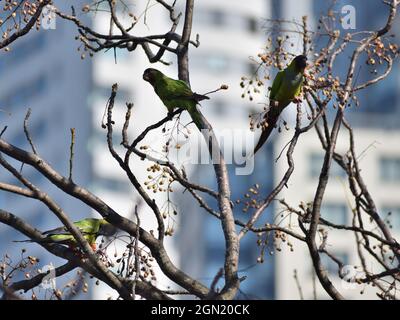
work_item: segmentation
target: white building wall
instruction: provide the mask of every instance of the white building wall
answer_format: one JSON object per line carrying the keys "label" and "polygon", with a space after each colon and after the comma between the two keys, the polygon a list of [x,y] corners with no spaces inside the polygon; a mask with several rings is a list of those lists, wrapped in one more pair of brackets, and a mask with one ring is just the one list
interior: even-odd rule
{"label": "white building wall", "polygon": [[[23,122],[28,108],[32,109],[28,127],[39,155],[63,175],[68,176],[68,169],[70,138],[70,128],[76,128],[75,156],[73,176],[77,183],[87,186],[91,178],[91,161],[86,142],[89,135],[91,114],[88,106],[87,95],[91,88],[91,63],[87,60],[81,60],[74,37],[77,28],[70,23],[57,19],[55,29],[33,29],[30,33],[11,44],[9,53],[3,50],[0,53],[0,109],[7,111],[0,113],[1,128],[8,126],[3,138],[31,152],[23,131]],[[59,226],[60,222],[50,210],[38,201],[0,191],[0,205],[2,209],[7,210],[21,217],[35,227],[42,231]],[[13,243],[12,240],[21,240],[27,237],[0,223],[0,255],[8,254],[18,260],[22,248],[27,248],[27,254],[39,257],[41,261],[39,268],[51,262],[55,266],[61,265],[64,261],[46,253],[40,246],[34,243]],[[91,214],[86,206],[61,192],[38,173],[26,164],[22,172],[36,185],[51,196],[65,211],[72,220],[78,220]],[[9,183],[19,184],[5,169],[0,169],[0,180]],[[64,9],[70,10],[70,5],[75,4],[76,0],[66,4],[62,1],[54,1]],[[19,171],[21,163],[11,162]],[[59,279],[58,284],[62,284],[63,280]]]}
{"label": "white building wall", "polygon": [[[252,0],[247,2],[226,0],[220,1],[202,0],[195,3],[192,39],[199,33],[201,43],[199,48],[190,47],[189,57],[191,84],[194,91],[203,93],[216,89],[223,83],[229,85],[229,90],[216,93],[211,96],[211,100],[203,102],[201,110],[217,130],[228,128],[242,129],[252,136],[248,128],[248,108],[241,98],[242,90],[239,85],[240,77],[248,74],[249,56],[257,54],[263,45],[264,34],[260,31],[252,33],[247,30],[248,19],[255,19],[259,24],[266,13],[266,1]],[[171,77],[177,78],[176,60],[174,56],[167,54],[163,61],[171,61],[172,65],[168,67],[159,63],[151,65],[140,48],[133,52],[117,54],[117,65],[114,62],[112,53],[95,55],[93,70],[94,87],[99,86],[109,88],[117,81],[119,88],[129,91],[134,105],[131,127],[129,133],[131,138],[135,137],[148,126],[166,115],[166,110],[150,85],[142,79],[143,71],[148,67],[153,67],[161,70]],[[127,180],[107,151],[104,142],[92,147],[95,178],[104,176],[123,181]],[[139,26],[135,32],[139,35],[165,32],[171,26],[168,17],[161,9],[153,8],[148,11],[147,27]],[[134,192],[123,195],[104,190],[101,192],[111,206],[118,209],[119,213],[126,216],[130,214],[138,198]],[[93,136],[105,136],[105,132],[99,127],[106,100],[100,99],[94,93],[93,102]],[[221,9],[224,21],[228,23],[232,22],[234,26],[228,27],[225,22],[220,26],[205,23],[200,14],[206,17],[212,12]],[[155,222],[153,215],[145,205],[140,210],[142,227],[155,229]],[[139,181],[143,184],[148,174],[146,168],[151,163],[134,160],[133,167]],[[166,241],[170,255],[174,263],[179,264],[181,256],[168,236]],[[160,133],[149,135],[145,141],[153,147],[160,149],[162,140],[156,135]],[[119,105],[115,107],[117,127],[124,119],[125,105]],[[101,287],[95,293],[94,298],[103,298],[113,291],[108,288]],[[219,62],[227,65],[222,73],[215,70],[211,61],[214,57]],[[108,24],[101,14],[94,21],[95,27],[105,28]],[[159,206],[166,200],[166,194],[149,194],[155,198]],[[157,284],[164,289],[170,284],[167,279],[161,278]],[[215,110],[213,101],[223,101],[222,111]],[[141,11],[140,3],[132,9],[135,14]],[[120,143],[118,135],[120,130],[115,128],[115,142]],[[190,122],[188,116],[184,113],[182,123]],[[178,213],[176,227],[181,229],[180,218]],[[188,174],[192,175],[192,167],[186,167]],[[182,8],[184,1],[176,3],[178,8]],[[235,25],[237,16],[243,25]],[[192,132],[197,131],[193,125]]]}
{"label": "white building wall", "polygon": [[[399,184],[382,181],[380,160],[382,156],[400,157],[400,153],[397,147],[400,136],[400,131],[391,131],[354,128],[356,149],[362,176],[379,210],[387,206],[400,207],[400,203],[398,195]],[[282,251],[276,253],[276,267],[277,299],[299,299],[299,293],[293,275],[295,269],[297,270],[299,281],[306,299],[313,299],[313,279],[312,264],[307,245],[290,237],[290,241],[294,244],[294,252],[290,252],[286,245],[281,245]],[[298,207],[301,201],[305,203],[312,201],[314,197],[319,178],[310,178],[310,156],[313,152],[320,153],[321,147],[317,135],[313,130],[300,137],[293,155],[295,169],[287,186],[278,197],[286,200],[293,207]],[[361,271],[361,265],[357,253],[354,233],[347,231],[339,231],[324,227],[329,232],[327,249],[334,254],[347,254],[348,258],[347,265],[358,266]],[[352,213],[351,209],[354,205],[354,201],[348,186],[347,179],[336,175],[330,176],[323,203],[345,204],[346,208],[347,225],[351,225]],[[352,299],[376,299],[376,289],[370,286],[360,285],[350,286],[344,282],[336,274],[330,276],[333,283],[345,298]],[[350,147],[347,133],[344,128],[338,140],[336,151],[343,154]],[[293,130],[287,133],[278,134],[275,152],[276,157],[292,136]],[[282,157],[276,165],[275,185],[280,181],[287,169],[286,157]],[[371,258],[367,258],[367,264],[374,273],[382,271],[379,265]],[[325,299],[329,298],[317,280],[316,285],[318,299]],[[302,234],[297,222],[297,218],[292,218],[290,223],[295,231]],[[365,218],[366,228],[377,232],[372,225],[368,224],[368,218]],[[393,229],[393,235],[398,239],[400,235],[400,229]],[[282,226],[289,226],[289,219],[283,220]],[[276,213],[278,217],[282,209],[278,204]],[[387,213],[380,211],[381,217],[385,218]],[[322,209],[321,216],[329,213]],[[327,221],[334,216],[330,215]],[[324,259],[325,263],[330,259]]]}

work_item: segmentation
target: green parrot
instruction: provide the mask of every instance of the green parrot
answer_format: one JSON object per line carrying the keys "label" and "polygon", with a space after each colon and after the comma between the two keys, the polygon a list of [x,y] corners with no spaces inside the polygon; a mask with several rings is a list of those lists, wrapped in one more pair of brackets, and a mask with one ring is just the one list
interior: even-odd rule
{"label": "green parrot", "polygon": [[254,154],[260,149],[267,140],[274,128],[282,111],[300,94],[304,79],[304,71],[307,65],[307,57],[303,55],[297,55],[284,70],[278,72],[273,82],[270,94],[270,108],[264,117],[265,124],[262,128],[262,132],[259,140],[254,150]]}
{"label": "green parrot", "polygon": [[172,113],[175,108],[181,108],[187,110],[196,126],[201,130],[204,127],[201,116],[197,109],[197,104],[201,101],[209,98],[208,96],[195,93],[191,90],[187,83],[181,80],[176,80],[168,77],[158,70],[151,68],[147,68],[143,74],[143,79],[152,85],[156,93],[162,101],[168,110],[168,113]]}
{"label": "green parrot", "polygon": [[[96,244],[95,242],[97,237],[102,235],[109,236],[113,235],[116,231],[116,227],[115,227],[104,219],[88,218],[74,222],[74,224],[81,232],[84,237],[89,243],[93,250],[96,250]],[[42,233],[46,237],[40,241],[46,243],[56,243],[66,245],[74,249],[77,245],[77,242],[73,235],[71,234],[65,226],[49,230]],[[23,240],[21,241],[13,241],[16,242],[36,242],[31,240]]]}

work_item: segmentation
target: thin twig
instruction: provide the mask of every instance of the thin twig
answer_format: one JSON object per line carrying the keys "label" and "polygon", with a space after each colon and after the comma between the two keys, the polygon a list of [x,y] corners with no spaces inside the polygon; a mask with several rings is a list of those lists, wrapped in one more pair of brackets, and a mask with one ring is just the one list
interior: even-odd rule
{"label": "thin twig", "polygon": [[26,138],[28,141],[34,154],[37,154],[37,152],[30,135],[28,128],[28,121],[31,114],[31,108],[29,108],[26,114],[24,121],[24,131]]}
{"label": "thin twig", "polygon": [[135,240],[134,253],[135,261],[134,259],[135,271],[135,276],[134,280],[132,284],[132,294],[134,300],[135,298],[136,283],[139,281],[140,273],[140,259],[139,242],[140,240],[139,236],[140,220],[138,212],[138,208],[136,204],[134,212],[136,217],[137,229],[137,235],[138,235]]}
{"label": "thin twig", "polygon": [[70,151],[69,162],[69,180],[72,181],[73,167],[74,152],[75,136],[75,128],[71,128],[70,130],[71,134]]}
{"label": "thin twig", "polygon": [[301,285],[300,286],[300,281],[299,281],[297,273],[297,269],[294,269],[294,273],[293,276],[296,283],[296,287],[297,286],[300,298],[300,300],[304,300],[304,297]]}

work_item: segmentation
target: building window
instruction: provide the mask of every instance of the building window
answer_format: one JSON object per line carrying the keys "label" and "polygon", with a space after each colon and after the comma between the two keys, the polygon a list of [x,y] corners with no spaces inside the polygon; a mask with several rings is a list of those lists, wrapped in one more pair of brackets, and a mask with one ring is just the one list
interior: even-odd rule
{"label": "building window", "polygon": [[97,189],[105,190],[114,192],[119,193],[128,193],[131,191],[130,184],[127,182],[122,180],[116,179],[109,177],[98,177],[94,179],[94,188]]}
{"label": "building window", "polygon": [[46,90],[47,84],[47,76],[43,74],[38,77],[30,81],[23,84],[10,93],[0,101],[1,105],[8,109],[22,107],[26,107],[32,104],[35,98],[44,94]]}
{"label": "building window", "polygon": [[347,208],[345,204],[335,203],[324,203],[321,208],[321,217],[328,221],[338,225],[345,225],[347,222]]}
{"label": "building window", "polygon": [[224,24],[225,17],[224,13],[220,10],[212,10],[211,12],[210,10],[210,14],[211,22],[216,26],[220,26]]}
{"label": "building window", "polygon": [[123,48],[112,48],[105,51],[103,56],[109,60],[112,60],[114,63],[116,60],[117,64],[121,59],[123,61],[128,59],[130,53],[127,49]]}
{"label": "building window", "polygon": [[0,191],[0,206],[3,208],[7,207],[6,206],[7,195],[6,191]]}
{"label": "building window", "polygon": [[[109,98],[111,94],[111,87],[105,86],[97,86],[94,91],[96,96],[98,96],[102,98]],[[128,101],[130,99],[131,95],[131,93],[129,89],[119,86],[118,91],[118,95],[123,99]]]}
{"label": "building window", "polygon": [[[324,154],[316,153],[311,153],[309,157],[309,161],[308,162],[310,166],[309,169],[309,176],[313,179],[315,179],[319,177],[323,164],[324,158]],[[345,171],[334,161],[333,160],[331,165],[330,172],[330,176],[333,177],[345,177]]]}
{"label": "building window", "polygon": [[196,12],[195,17],[195,24],[207,25],[208,26],[221,26],[225,24],[225,15],[223,11],[217,9],[209,10],[201,10],[201,9]]}
{"label": "building window", "polygon": [[385,221],[386,221],[389,226],[396,232],[400,232],[400,205],[398,206],[384,206],[382,209],[382,215],[386,217]]}
{"label": "building window", "polygon": [[[46,118],[36,118],[36,121],[32,122],[32,123],[28,129],[34,141],[39,142],[46,138],[48,129],[48,124],[49,124]],[[11,143],[20,148],[26,148],[28,144],[28,142],[24,131],[20,130],[17,133],[10,138]]]}
{"label": "building window", "polygon": [[213,102],[213,109],[215,113],[216,114],[220,116],[225,115],[226,105],[225,101],[219,100],[218,99]]}
{"label": "building window", "polygon": [[251,17],[247,19],[248,30],[253,33],[256,33],[258,29],[258,24],[256,19]]}
{"label": "building window", "polygon": [[400,157],[382,157],[379,164],[380,174],[381,180],[388,182],[400,182]]}
{"label": "building window", "polygon": [[220,55],[210,55],[206,60],[207,66],[209,69],[215,72],[220,72],[225,71],[228,69],[229,63],[228,58],[224,56]]}
{"label": "building window", "polygon": [[[118,90],[118,94],[115,99],[116,106],[117,105],[124,105],[133,101],[132,96],[133,98],[133,94],[132,91],[127,88],[123,88],[122,86],[119,86]],[[103,102],[108,100],[111,94],[111,87],[98,85],[100,86],[95,87],[91,98],[95,101],[101,101]]]}
{"label": "building window", "polygon": [[309,157],[309,174],[311,178],[316,178],[319,176],[323,161],[323,155],[312,153]]}
{"label": "building window", "polygon": [[19,132],[12,136],[9,141],[14,145],[20,148],[24,149],[28,142],[27,142],[25,133],[23,131],[19,131]]}
{"label": "building window", "polygon": [[232,62],[230,58],[223,54],[216,53],[214,54],[197,54],[192,57],[191,61],[193,67],[202,71],[207,72],[207,70],[210,72],[218,73],[231,71]]}
{"label": "building window", "polygon": [[33,137],[39,141],[46,137],[48,126],[49,123],[46,118],[42,118],[39,120],[35,122],[32,126],[31,132]]}
{"label": "building window", "polygon": [[25,62],[33,57],[33,55],[40,51],[45,47],[46,43],[46,35],[44,32],[40,32],[39,34],[32,36],[30,34],[20,42],[17,42],[17,45],[13,49],[11,54],[3,55],[0,61],[0,68],[2,69],[2,73],[4,73],[4,69],[10,69],[14,68],[19,63]]}
{"label": "building window", "polygon": [[256,33],[259,27],[258,22],[256,18],[239,13],[226,13],[219,9],[210,9],[212,10],[199,9],[196,13],[194,17],[195,21],[195,25],[199,24],[208,27],[216,27],[223,28],[229,30],[235,30],[252,33]]}

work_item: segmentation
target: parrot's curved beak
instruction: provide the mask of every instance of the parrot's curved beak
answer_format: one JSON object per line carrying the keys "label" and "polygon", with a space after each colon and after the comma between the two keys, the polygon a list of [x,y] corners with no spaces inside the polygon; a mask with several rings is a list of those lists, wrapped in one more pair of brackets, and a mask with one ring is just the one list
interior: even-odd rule
{"label": "parrot's curved beak", "polygon": [[150,80],[149,76],[147,72],[144,72],[143,75],[143,80],[148,81]]}

